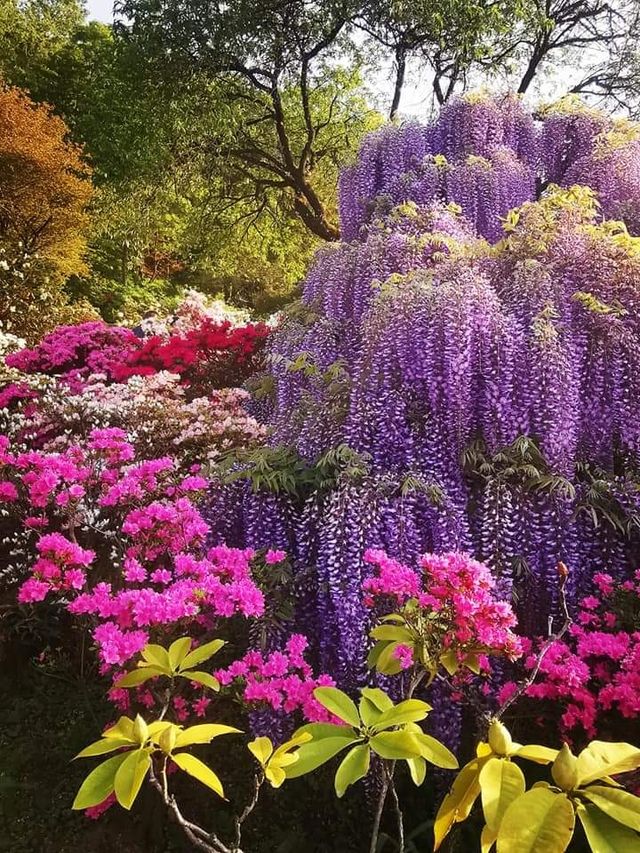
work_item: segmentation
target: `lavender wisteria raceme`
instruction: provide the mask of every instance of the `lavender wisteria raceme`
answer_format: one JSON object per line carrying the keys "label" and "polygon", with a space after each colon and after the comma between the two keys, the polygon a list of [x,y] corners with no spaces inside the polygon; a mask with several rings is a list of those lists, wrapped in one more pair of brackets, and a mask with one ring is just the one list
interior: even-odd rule
{"label": "lavender wisteria raceme", "polygon": [[[287,548],[301,581],[297,591],[297,628],[310,636],[318,662],[349,689],[363,681],[368,625],[360,588],[367,571],[361,555],[367,547],[385,548],[395,557],[410,561],[425,551],[463,549],[492,566],[504,594],[514,591],[522,626],[528,632],[546,631],[548,619],[559,619],[557,563],[563,560],[572,570],[567,587],[571,600],[588,590],[592,572],[605,569],[620,579],[640,562],[640,236],[640,154],[638,129],[567,101],[531,116],[517,97],[491,98],[482,94],[450,102],[432,125],[390,125],[365,139],[359,159],[340,179],[340,203],[343,243],[320,250],[307,279],[301,304],[285,318],[270,347],[270,378],[274,395],[269,426],[271,447],[293,446],[307,479],[297,494],[272,496],[234,483],[215,499],[224,506],[223,537],[234,531],[239,543]],[[344,446],[359,457],[365,468],[336,463]]]}

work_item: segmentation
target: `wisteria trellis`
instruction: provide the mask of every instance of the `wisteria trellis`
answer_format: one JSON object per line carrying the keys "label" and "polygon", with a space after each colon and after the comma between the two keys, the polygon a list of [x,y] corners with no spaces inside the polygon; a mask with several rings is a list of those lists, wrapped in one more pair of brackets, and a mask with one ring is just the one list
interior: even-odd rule
{"label": "wisteria trellis", "polygon": [[286,548],[299,575],[297,625],[314,639],[321,667],[348,689],[363,679],[367,613],[361,602],[365,547],[382,547],[398,558],[412,559],[421,552],[461,548],[487,562],[516,598],[522,627],[530,633],[544,631],[556,608],[558,560],[570,566],[569,596],[588,590],[592,572],[603,568],[620,578],[636,566],[640,555],[638,453],[640,449],[640,238],[629,236],[640,232],[640,129],[567,101],[533,117],[515,96],[492,98],[482,95],[455,99],[431,125],[389,125],[366,139],[356,164],[343,173],[339,189],[343,242],[320,250],[305,284],[302,307],[286,318],[270,346],[274,402],[268,413],[272,447],[291,445],[308,464],[346,444],[363,464],[346,467],[330,486],[282,495],[235,483],[216,495],[211,510],[221,538],[243,544]]}

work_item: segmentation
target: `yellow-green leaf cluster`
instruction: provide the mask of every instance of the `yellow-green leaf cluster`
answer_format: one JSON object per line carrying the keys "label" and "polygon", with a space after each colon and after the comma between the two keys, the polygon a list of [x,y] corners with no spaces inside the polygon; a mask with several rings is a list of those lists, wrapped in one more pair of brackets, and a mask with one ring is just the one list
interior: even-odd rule
{"label": "yellow-green leaf cluster", "polygon": [[165,676],[169,678],[183,678],[217,691],[220,687],[218,680],[209,673],[192,668],[206,661],[214,655],[225,645],[225,641],[217,639],[197,647],[191,651],[192,640],[188,637],[182,637],[173,642],[168,650],[157,644],[147,644],[141,652],[143,660],[139,661],[136,669],[119,679],[115,686],[119,688],[129,688],[138,686],[157,676]]}
{"label": "yellow-green leaf cluster", "polygon": [[[631,853],[640,848],[640,799],[625,791],[611,776],[640,767],[640,751],[629,744],[594,741],[576,757],[565,743],[560,751],[539,745],[521,745],[513,741],[509,732],[503,724],[494,719],[489,729],[488,742],[479,743],[476,757],[461,769],[438,812],[434,825],[435,841],[434,849],[438,850],[454,824],[465,820],[480,795],[485,823],[481,838],[481,853],[488,853],[495,847],[499,853],[564,853],[572,842],[577,816],[593,853]],[[527,792],[524,774],[513,759],[522,759],[550,765],[553,784],[545,781],[538,782]]]}
{"label": "yellow-green leaf cluster", "polygon": [[169,759],[180,768],[222,797],[224,793],[220,779],[206,764],[188,753],[176,751],[192,745],[209,743],[216,737],[227,734],[240,733],[238,729],[222,724],[205,724],[184,728],[168,721],[160,720],[148,723],[138,714],[134,720],[122,715],[115,725],[105,731],[102,738],[82,750],[75,758],[92,757],[122,750],[96,767],[86,778],[80,788],[72,806],[76,810],[88,808],[100,804],[114,792],[120,806],[128,810],[132,807],[142,785],[152,766],[152,757],[156,754],[161,755],[165,760]]}
{"label": "yellow-green leaf cluster", "polygon": [[316,769],[344,750],[348,750],[338,767],[335,776],[335,790],[338,797],[342,797],[349,786],[365,776],[369,771],[372,751],[381,759],[406,761],[414,784],[419,785],[424,781],[427,763],[454,770],[458,767],[456,757],[435,738],[425,734],[417,723],[425,718],[431,709],[427,703],[416,699],[407,699],[395,704],[386,693],[378,688],[362,688],[358,706],[344,692],[332,687],[318,687],[314,692],[315,698],[341,722],[337,723],[313,723],[302,727],[295,735],[307,735],[311,738],[298,747],[296,760],[285,769],[287,778],[296,778]]}
{"label": "yellow-green leaf cluster", "polygon": [[431,681],[435,676],[439,668],[443,667],[449,675],[453,675],[463,666],[476,674],[479,672],[479,655],[488,651],[486,648],[468,649],[463,652],[457,650],[443,649],[440,640],[447,627],[437,613],[423,612],[415,599],[410,599],[405,605],[402,612],[389,614],[381,619],[381,624],[372,629],[370,636],[376,641],[368,656],[368,665],[384,675],[395,675],[401,672],[402,666],[396,653],[399,646],[406,647],[411,650],[413,661],[426,670]]}
{"label": "yellow-green leaf cluster", "polygon": [[298,747],[312,739],[312,735],[307,732],[300,732],[275,749],[269,737],[258,737],[247,746],[260,765],[268,782],[275,788],[280,787],[286,778],[286,769],[298,761]]}

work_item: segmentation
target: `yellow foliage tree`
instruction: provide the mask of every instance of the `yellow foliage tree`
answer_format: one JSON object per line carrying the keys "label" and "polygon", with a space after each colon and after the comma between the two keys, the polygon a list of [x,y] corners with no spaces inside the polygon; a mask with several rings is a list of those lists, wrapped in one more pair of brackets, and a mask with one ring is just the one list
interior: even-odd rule
{"label": "yellow foliage tree", "polygon": [[28,255],[37,254],[64,277],[85,271],[83,256],[86,249],[86,233],[89,225],[87,207],[92,195],[89,166],[83,161],[81,148],[68,140],[68,126],[45,105],[36,104],[20,89],[2,86],[0,90],[0,235],[12,243],[21,243]]}
{"label": "yellow foliage tree", "polygon": [[92,196],[91,170],[83,159],[81,148],[69,140],[67,126],[47,105],[35,104],[23,90],[0,84],[0,326],[33,340],[56,324],[69,319],[71,310],[62,286],[68,276],[85,273],[86,236],[89,228],[88,205]]}

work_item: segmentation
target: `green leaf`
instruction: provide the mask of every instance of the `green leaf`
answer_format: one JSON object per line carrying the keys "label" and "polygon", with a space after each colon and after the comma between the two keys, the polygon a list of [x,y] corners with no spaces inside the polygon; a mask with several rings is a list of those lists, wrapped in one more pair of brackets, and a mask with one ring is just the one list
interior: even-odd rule
{"label": "green leaf", "polygon": [[356,707],[353,701],[342,691],[333,687],[318,687],[313,692],[314,696],[326,709],[345,722],[357,729],[360,727],[360,718]]}
{"label": "green leaf", "polygon": [[361,696],[360,700],[358,704],[359,715],[366,726],[372,726],[377,722],[380,717],[382,712],[365,696]]}
{"label": "green leaf", "polygon": [[427,703],[414,699],[408,699],[403,701],[383,712],[376,722],[375,729],[379,731],[395,726],[418,721],[424,719],[431,709]]}
{"label": "green leaf", "polygon": [[304,743],[310,742],[312,738],[311,734],[304,732],[295,732],[291,738],[278,746],[275,750],[270,762],[277,763],[282,767],[288,766],[298,760],[297,752],[292,751]]}
{"label": "green leaf", "polygon": [[193,670],[184,670],[177,673],[178,676],[203,685],[215,691],[219,691],[220,687],[219,681],[212,675],[206,672]]}
{"label": "green leaf", "polygon": [[574,832],[575,817],[572,803],[565,794],[554,793],[549,789],[537,788],[527,792],[515,800],[506,811],[500,825],[497,841],[497,853],[563,853],[568,847]]}
{"label": "green leaf", "polygon": [[385,642],[384,647],[379,651],[375,665],[378,670],[384,674],[391,675],[399,674],[403,669],[399,660],[395,655],[395,651],[399,643],[393,642]]}
{"label": "green leaf", "polygon": [[356,740],[354,737],[331,737],[303,744],[298,750],[298,761],[286,769],[287,778],[296,778],[314,770],[329,760]]}
{"label": "green leaf", "polygon": [[388,625],[381,625],[376,627],[370,632],[370,636],[374,639],[380,641],[391,641],[410,644],[413,644],[414,639],[411,633],[406,627],[398,625]]}
{"label": "green leaf", "polygon": [[176,748],[180,748],[188,745],[208,743],[216,737],[227,734],[242,733],[241,731],[233,727],[221,724],[204,724],[192,726],[185,730],[179,732],[176,742]]}
{"label": "green leaf", "polygon": [[101,804],[113,791],[116,772],[130,753],[124,753],[115,756],[98,765],[86,778],[82,784],[73,802],[72,809],[81,810]]}
{"label": "green leaf", "polygon": [[134,733],[133,735],[134,724],[133,720],[125,716],[121,716],[116,724],[103,732],[103,737],[108,738],[126,739],[131,743],[135,743]]}
{"label": "green leaf", "polygon": [[450,650],[443,653],[440,657],[440,662],[449,675],[453,675],[459,670],[459,663],[455,651]]}
{"label": "green leaf", "polygon": [[167,673],[171,673],[171,668],[168,651],[160,645],[154,644],[148,644],[142,649],[141,654],[144,660],[153,665],[158,667]]}
{"label": "green leaf", "polygon": [[588,805],[578,804],[577,814],[582,826],[591,849],[595,853],[636,853],[640,848],[640,836],[632,830],[622,825],[615,820],[609,817],[593,804]]}
{"label": "green leaf", "polygon": [[541,764],[546,764],[553,763],[558,754],[558,750],[549,748],[545,746],[532,744],[521,746],[512,753],[512,755]]}
{"label": "green leaf", "polygon": [[85,748],[75,756],[74,760],[78,758],[96,756],[112,752],[122,747],[133,745],[130,740],[122,738],[105,738],[91,744]]}
{"label": "green leaf", "polygon": [[181,669],[187,669],[196,666],[212,657],[226,644],[224,640],[216,639],[208,643],[201,645],[189,653],[182,662]]}
{"label": "green leaf", "polygon": [[368,744],[362,744],[351,749],[343,759],[336,772],[335,779],[335,789],[338,799],[342,797],[349,786],[368,774],[370,763],[370,749]]}
{"label": "green leaf", "polygon": [[414,734],[420,747],[420,755],[433,765],[446,769],[458,769],[459,765],[455,755],[443,744],[435,738],[422,732]]}
{"label": "green leaf", "polygon": [[127,810],[130,809],[151,766],[150,749],[139,749],[126,754],[125,760],[118,769],[115,775],[114,788],[117,800],[121,806]]}
{"label": "green leaf", "polygon": [[222,798],[224,798],[224,793],[222,784],[219,778],[208,766],[198,759],[188,753],[172,754],[172,760],[184,771],[212,790]]}
{"label": "green leaf", "polygon": [[279,788],[287,778],[285,770],[281,766],[269,764],[265,770],[265,777],[274,788]]}
{"label": "green leaf", "polygon": [[257,738],[248,744],[247,747],[257,760],[260,765],[264,767],[273,753],[273,745],[271,741],[268,737],[263,736]]}
{"label": "green leaf", "polygon": [[168,721],[160,720],[149,723],[148,728],[149,737],[157,741],[157,736],[159,735],[168,728],[173,727],[179,728],[175,724]]}
{"label": "green leaf", "polygon": [[628,743],[612,743],[600,741],[593,741],[578,755],[578,767],[579,785],[583,786],[604,777],[633,770],[640,766],[640,750]]}
{"label": "green leaf", "polygon": [[481,770],[479,777],[483,810],[487,826],[492,832],[497,833],[502,819],[508,807],[525,792],[526,786],[524,775],[517,765],[509,761],[498,758],[490,758]]}
{"label": "green leaf", "polygon": [[188,654],[191,647],[192,642],[190,637],[185,637],[175,640],[169,647],[168,653],[170,665],[172,670],[176,670],[183,662],[185,658]]}
{"label": "green leaf", "polygon": [[481,848],[480,853],[490,853],[491,850],[497,839],[497,832],[495,832],[486,825],[482,829],[480,841]]}
{"label": "green leaf", "polygon": [[384,731],[373,736],[369,742],[372,748],[380,757],[393,760],[417,757],[421,755],[421,747],[415,735],[405,730],[398,731]]}
{"label": "green leaf", "polygon": [[389,614],[383,617],[382,617],[380,621],[385,622],[390,622],[400,624],[404,624],[406,621],[402,615],[393,613],[395,614]]}
{"label": "green leaf", "polygon": [[451,789],[445,797],[437,813],[434,824],[434,851],[438,850],[454,823],[463,821],[468,817],[475,802],[480,793],[479,773],[487,758],[476,758],[463,767],[453,783]]}
{"label": "green leaf", "polygon": [[152,678],[159,676],[166,676],[167,672],[155,666],[147,666],[149,667],[140,668],[128,673],[117,681],[114,686],[117,688],[127,688],[137,686]]}
{"label": "green leaf", "polygon": [[375,706],[379,711],[383,712],[393,707],[393,703],[390,697],[385,692],[378,688],[365,687],[361,689],[361,694]]}
{"label": "green leaf", "polygon": [[296,735],[304,733],[310,734],[314,740],[318,740],[330,737],[343,737],[352,740],[359,739],[351,726],[327,723],[310,723],[302,726],[296,730]]}
{"label": "green leaf", "polygon": [[157,738],[157,744],[166,755],[170,755],[176,747],[178,736],[180,729],[178,726],[173,725],[163,730]]}
{"label": "green leaf", "polygon": [[427,764],[424,758],[420,757],[406,759],[412,780],[416,786],[420,786],[424,781],[426,774]]}
{"label": "green leaf", "polygon": [[382,652],[390,643],[383,641],[381,641],[376,643],[370,650],[367,656],[367,665],[370,669],[377,667],[379,658]]}
{"label": "green leaf", "polygon": [[469,653],[465,658],[463,663],[469,670],[475,674],[480,674],[480,667],[478,654],[474,653]]}
{"label": "green leaf", "polygon": [[640,831],[640,798],[620,789],[594,785],[580,790],[580,793],[610,817],[620,823],[630,827],[636,831]]}
{"label": "green leaf", "polygon": [[149,737],[149,731],[147,723],[141,715],[137,714],[134,721],[133,734],[136,741],[140,746],[144,746]]}

